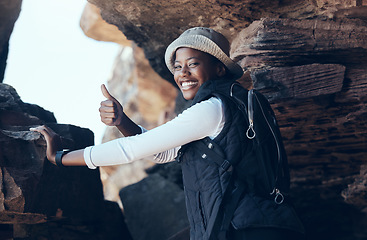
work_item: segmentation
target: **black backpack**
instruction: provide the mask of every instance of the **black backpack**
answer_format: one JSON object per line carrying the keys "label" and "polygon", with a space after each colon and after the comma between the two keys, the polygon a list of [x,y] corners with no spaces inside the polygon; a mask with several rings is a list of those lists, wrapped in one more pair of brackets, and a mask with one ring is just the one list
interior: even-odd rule
{"label": "black backpack", "polygon": [[[268,198],[272,198],[276,204],[281,204],[289,192],[290,178],[287,157],[282,140],[281,134],[277,123],[275,115],[268,101],[265,96],[253,89],[248,91],[236,82],[231,87],[230,95],[234,100],[238,106],[244,117],[248,119],[248,127],[246,131],[246,136],[253,147],[247,149],[243,161],[233,164],[237,178],[246,184],[246,191]],[[258,167],[256,172],[252,172],[247,170],[254,165],[256,161]],[[247,176],[252,174],[254,176]]]}

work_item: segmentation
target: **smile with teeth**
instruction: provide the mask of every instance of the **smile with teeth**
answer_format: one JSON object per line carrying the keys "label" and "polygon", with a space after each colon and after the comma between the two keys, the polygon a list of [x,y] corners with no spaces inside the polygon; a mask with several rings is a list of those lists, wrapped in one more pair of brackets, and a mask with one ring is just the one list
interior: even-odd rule
{"label": "smile with teeth", "polygon": [[181,85],[181,89],[183,90],[187,90],[191,88],[196,86],[197,84],[198,86],[198,82],[194,81],[185,81],[187,82],[182,82]]}

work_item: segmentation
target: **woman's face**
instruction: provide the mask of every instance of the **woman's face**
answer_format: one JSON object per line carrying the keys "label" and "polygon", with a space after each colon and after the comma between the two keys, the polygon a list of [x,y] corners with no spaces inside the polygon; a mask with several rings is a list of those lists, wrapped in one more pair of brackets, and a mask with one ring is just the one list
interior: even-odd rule
{"label": "woman's face", "polygon": [[176,83],[179,87],[182,92],[183,96],[186,100],[190,100],[194,98],[199,89],[202,84],[211,79],[215,79],[224,75],[225,71],[224,66],[217,61],[214,60],[215,58],[208,54],[194,49],[184,47],[186,48],[180,48],[176,50],[174,65],[174,78]]}

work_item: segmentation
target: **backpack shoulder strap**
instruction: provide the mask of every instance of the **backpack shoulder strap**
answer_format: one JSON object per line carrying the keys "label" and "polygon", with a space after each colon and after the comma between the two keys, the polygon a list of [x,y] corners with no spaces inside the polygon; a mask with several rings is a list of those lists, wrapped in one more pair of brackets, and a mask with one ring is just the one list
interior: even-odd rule
{"label": "backpack shoulder strap", "polygon": [[[208,240],[226,240],[225,235],[229,228],[230,223],[241,196],[245,190],[245,185],[240,182],[235,180],[231,174],[230,181],[223,195],[223,199],[221,205],[217,214],[213,221],[210,221],[206,230],[206,235]],[[203,158],[205,154],[212,160],[218,164],[223,170],[228,171],[232,170],[236,163],[231,161],[230,159],[227,160],[220,146],[208,137],[203,139],[196,142],[195,146],[197,151],[199,151],[202,155]]]}
{"label": "backpack shoulder strap", "polygon": [[[282,146],[281,140],[278,133],[280,129],[275,129],[274,124],[271,124],[270,121],[275,121],[275,115],[270,105],[271,104],[262,104],[260,98],[263,98],[262,101],[268,103],[266,99],[261,94],[261,96],[255,91],[251,91],[253,94],[252,98],[254,99],[252,102],[256,101],[261,111],[261,113],[267,124],[267,125],[271,132],[273,137],[276,144],[277,152],[277,164],[275,173],[276,173],[275,177],[275,181],[272,192],[271,191],[270,195],[274,195],[274,199],[275,203],[280,204],[284,201],[284,197],[283,193],[281,193],[279,188],[280,184],[279,181],[282,174],[282,170],[286,163],[286,159],[283,159],[283,156],[281,148]],[[270,112],[271,116],[272,114],[273,119],[269,119],[265,112],[267,111]]]}
{"label": "backpack shoulder strap", "polygon": [[211,139],[207,137],[196,142],[195,147],[201,153],[203,158],[204,158],[209,155],[209,158],[215,162],[225,171],[230,170],[234,163],[230,160],[229,159],[227,160],[223,151],[219,145]]}

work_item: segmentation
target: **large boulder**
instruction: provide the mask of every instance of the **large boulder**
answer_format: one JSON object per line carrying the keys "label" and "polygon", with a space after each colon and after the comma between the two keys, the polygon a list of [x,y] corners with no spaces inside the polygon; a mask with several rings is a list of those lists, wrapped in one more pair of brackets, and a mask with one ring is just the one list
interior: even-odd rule
{"label": "large boulder", "polygon": [[14,27],[14,25],[20,13],[21,9],[22,0],[0,0],[0,23],[1,21],[0,28],[0,82],[3,82],[4,75],[6,66],[9,48],[9,40]]}
{"label": "large boulder", "polygon": [[[18,239],[32,239],[36,236],[42,236],[48,239],[105,239],[129,237],[129,233],[124,225],[122,213],[118,205],[104,201],[102,186],[99,170],[90,170],[86,167],[68,167],[60,168],[50,163],[45,157],[46,145],[44,138],[38,133],[29,131],[29,128],[42,124],[46,124],[61,136],[65,148],[72,150],[81,149],[94,144],[94,134],[88,129],[66,124],[57,124],[53,114],[36,105],[29,104],[22,102],[15,90],[9,85],[0,83],[0,226],[12,225],[12,231],[11,236]],[[114,221],[118,226],[112,231],[106,222]]]}

